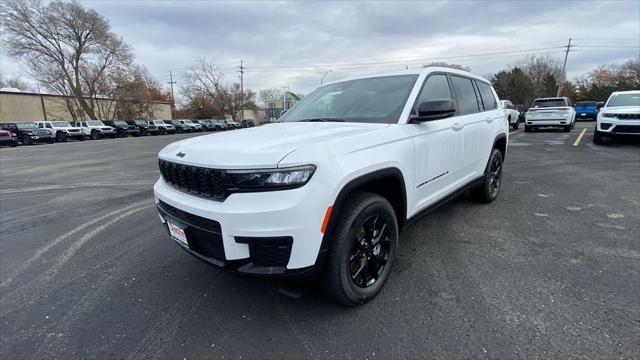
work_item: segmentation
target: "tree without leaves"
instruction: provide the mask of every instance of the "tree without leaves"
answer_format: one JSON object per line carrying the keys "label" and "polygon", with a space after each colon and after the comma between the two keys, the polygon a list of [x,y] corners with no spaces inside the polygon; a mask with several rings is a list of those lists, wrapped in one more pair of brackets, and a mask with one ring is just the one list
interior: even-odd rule
{"label": "tree without leaves", "polygon": [[0,75],[0,88],[13,88],[18,89],[24,92],[32,92],[35,90],[32,85],[31,85],[19,77],[7,77],[1,74]]}
{"label": "tree without leaves", "polygon": [[281,89],[275,88],[270,88],[268,89],[263,89],[259,91],[259,98],[262,104],[266,107],[267,107],[269,103],[276,102],[282,99],[285,92]]}
{"label": "tree without leaves", "polygon": [[8,31],[7,44],[12,55],[22,57],[30,71],[30,75],[43,84],[49,89],[60,94],[73,96],[79,110],[91,119],[97,119],[96,110],[96,97],[100,95],[98,83],[105,78],[129,66],[132,61],[132,54],[127,44],[119,37],[111,31],[107,20],[93,10],[88,10],[75,2],[68,3],[57,1],[44,5],[38,0],[14,0],[7,2],[4,23],[5,27]]}

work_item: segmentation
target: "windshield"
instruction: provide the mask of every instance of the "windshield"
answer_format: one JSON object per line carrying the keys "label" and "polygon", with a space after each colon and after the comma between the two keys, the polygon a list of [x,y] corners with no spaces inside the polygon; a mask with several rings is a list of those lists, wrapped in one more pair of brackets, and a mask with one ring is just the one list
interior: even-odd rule
{"label": "windshield", "polygon": [[52,124],[55,127],[70,127],[70,126],[67,122],[61,121],[53,121]]}
{"label": "windshield", "polygon": [[18,129],[26,129],[35,128],[37,125],[33,122],[30,122],[26,123],[17,123],[16,125]]}
{"label": "windshield", "polygon": [[418,76],[414,75],[399,75],[351,80],[327,85],[317,89],[301,100],[298,104],[283,115],[280,120],[284,122],[307,121],[337,121],[375,123],[398,123],[398,118],[404,107],[410,92]]}
{"label": "windshield", "polygon": [[114,121],[115,126],[116,125],[125,126],[129,125],[124,121]]}
{"label": "windshield", "polygon": [[627,94],[612,95],[605,107],[610,107],[633,106],[640,106],[640,93],[631,93]]}
{"label": "windshield", "polygon": [[93,121],[86,121],[86,124],[89,126],[104,126],[104,125],[101,121],[95,120],[91,120]]}
{"label": "windshield", "polygon": [[575,104],[575,107],[596,107],[596,103],[594,102],[579,102]]}
{"label": "windshield", "polygon": [[567,106],[564,100],[562,99],[548,99],[544,100],[535,100],[532,105],[532,108],[536,108],[555,107],[565,107]]}
{"label": "windshield", "polygon": [[133,122],[137,125],[148,125],[146,121],[142,120],[136,120]]}

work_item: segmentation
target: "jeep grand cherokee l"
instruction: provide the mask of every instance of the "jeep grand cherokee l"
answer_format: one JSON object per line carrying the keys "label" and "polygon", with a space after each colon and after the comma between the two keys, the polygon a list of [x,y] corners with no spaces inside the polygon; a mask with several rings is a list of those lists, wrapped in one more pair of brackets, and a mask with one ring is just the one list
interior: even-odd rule
{"label": "jeep grand cherokee l", "polygon": [[319,87],[281,117],[278,123],[187,139],[166,146],[159,154],[161,176],[154,186],[155,201],[163,226],[179,246],[200,259],[228,270],[256,276],[320,276],[322,286],[330,296],[346,305],[362,304],[375,296],[388,278],[396,255],[399,230],[428,211],[463,191],[471,189],[475,198],[486,203],[496,200],[501,186],[502,164],[507,148],[508,128],[504,113],[489,82],[468,72],[446,68],[430,67],[335,82]]}
{"label": "jeep grand cherokee l", "polygon": [[624,91],[612,93],[609,98],[604,107],[602,107],[597,117],[596,126],[593,137],[593,142],[599,144],[607,143],[616,135],[632,135],[640,138],[640,90]]}
{"label": "jeep grand cherokee l", "polygon": [[576,115],[575,109],[571,105],[571,100],[566,97],[555,97],[553,98],[541,98],[535,99],[525,116],[525,132],[530,132],[536,128],[545,127],[561,127],[564,132],[570,132],[575,125]]}

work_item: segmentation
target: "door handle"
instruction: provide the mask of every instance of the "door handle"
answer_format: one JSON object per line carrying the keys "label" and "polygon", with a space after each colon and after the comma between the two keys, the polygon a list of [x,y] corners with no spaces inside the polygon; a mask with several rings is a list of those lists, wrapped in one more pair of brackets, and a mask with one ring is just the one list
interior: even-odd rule
{"label": "door handle", "polygon": [[489,123],[490,123],[495,119],[492,117],[486,117],[485,120]]}
{"label": "door handle", "polygon": [[456,131],[458,131],[464,128],[464,124],[459,123],[455,123],[452,125],[452,129]]}

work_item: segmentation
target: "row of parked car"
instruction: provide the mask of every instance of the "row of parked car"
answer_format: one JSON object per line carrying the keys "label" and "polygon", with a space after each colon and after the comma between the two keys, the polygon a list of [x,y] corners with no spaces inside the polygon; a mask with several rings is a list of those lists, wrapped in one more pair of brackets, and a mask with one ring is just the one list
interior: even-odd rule
{"label": "row of parked car", "polygon": [[109,121],[89,120],[72,123],[64,121],[52,121],[0,123],[0,145],[16,146],[20,143],[26,145],[42,142],[52,143],[57,142],[65,142],[69,139],[74,139],[82,141],[86,139],[114,138],[119,137],[189,133],[195,132],[232,130],[237,128],[254,126],[253,121],[245,121],[241,124],[233,121],[221,119],[209,119],[199,120],[180,119],[176,120],[115,120]]}
{"label": "row of parked car", "polygon": [[[505,111],[505,115],[509,124],[514,129],[518,129],[520,123],[525,123],[525,130],[529,132],[532,128],[526,125],[532,125],[531,121],[527,122],[527,116],[530,116],[532,121],[536,114],[537,115],[536,111],[542,108],[563,108],[560,110],[571,110],[573,116],[570,122],[561,125],[572,125],[575,120],[583,119],[596,120],[599,112],[600,108],[604,106],[604,102],[588,101],[579,102],[572,104],[571,99],[567,97],[551,97],[547,98],[541,98],[535,99],[531,106],[526,109],[524,105],[514,104],[508,100],[501,100],[502,107]],[[570,126],[565,126],[566,131],[570,130]]]}

